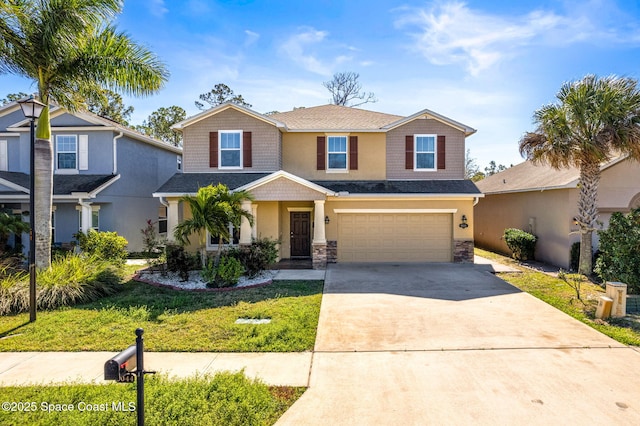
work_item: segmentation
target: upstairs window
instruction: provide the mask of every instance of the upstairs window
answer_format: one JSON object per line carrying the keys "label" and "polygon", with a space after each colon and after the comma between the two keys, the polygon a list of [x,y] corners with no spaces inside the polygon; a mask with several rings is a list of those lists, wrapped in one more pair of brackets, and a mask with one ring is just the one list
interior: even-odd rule
{"label": "upstairs window", "polygon": [[59,170],[77,170],[77,135],[56,135],[56,168]]}
{"label": "upstairs window", "polygon": [[220,168],[242,168],[242,131],[219,131],[219,148]]}
{"label": "upstairs window", "polygon": [[415,135],[415,148],[414,152],[415,158],[415,170],[436,170],[436,135]]}
{"label": "upstairs window", "polygon": [[327,164],[328,170],[338,170],[342,171],[347,170],[347,136],[329,136],[328,139],[328,151],[327,149],[328,159]]}

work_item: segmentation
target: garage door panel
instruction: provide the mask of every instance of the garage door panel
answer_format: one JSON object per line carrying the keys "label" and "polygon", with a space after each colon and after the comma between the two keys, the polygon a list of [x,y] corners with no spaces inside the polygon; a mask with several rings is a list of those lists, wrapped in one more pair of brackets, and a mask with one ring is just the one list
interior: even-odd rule
{"label": "garage door panel", "polygon": [[339,235],[338,250],[338,261],[343,262],[450,262],[452,257],[452,214],[374,213],[350,213],[338,215],[338,231]]}

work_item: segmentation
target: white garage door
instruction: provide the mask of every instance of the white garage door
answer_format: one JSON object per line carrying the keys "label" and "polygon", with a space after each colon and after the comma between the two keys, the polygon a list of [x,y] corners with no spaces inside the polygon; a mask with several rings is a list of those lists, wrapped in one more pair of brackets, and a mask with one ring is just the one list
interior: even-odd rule
{"label": "white garage door", "polygon": [[338,262],[452,262],[452,213],[340,213],[338,217]]}

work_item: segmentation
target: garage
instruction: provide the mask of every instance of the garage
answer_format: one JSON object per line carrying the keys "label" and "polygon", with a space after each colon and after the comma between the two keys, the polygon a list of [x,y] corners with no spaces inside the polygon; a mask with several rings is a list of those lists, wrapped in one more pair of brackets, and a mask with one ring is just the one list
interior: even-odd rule
{"label": "garage", "polygon": [[452,213],[429,213],[413,212],[391,213],[338,213],[338,262],[452,262]]}

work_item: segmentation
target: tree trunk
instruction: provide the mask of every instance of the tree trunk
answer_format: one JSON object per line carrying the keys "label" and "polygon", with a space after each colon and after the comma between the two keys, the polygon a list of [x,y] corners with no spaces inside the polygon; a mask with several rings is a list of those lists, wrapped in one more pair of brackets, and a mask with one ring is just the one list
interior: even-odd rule
{"label": "tree trunk", "polygon": [[35,179],[34,200],[34,211],[30,214],[35,214],[35,254],[36,268],[41,269],[48,268],[51,263],[51,217],[53,185],[53,164],[52,147],[50,139],[35,138],[35,168],[34,175]]}
{"label": "tree trunk", "polygon": [[581,236],[581,243],[578,273],[588,275],[592,274],[592,234],[595,229],[597,217],[597,192],[600,176],[600,170],[599,163],[594,163],[583,160],[580,170],[580,187],[578,205],[578,215],[577,220],[580,228]]}

